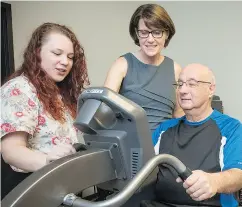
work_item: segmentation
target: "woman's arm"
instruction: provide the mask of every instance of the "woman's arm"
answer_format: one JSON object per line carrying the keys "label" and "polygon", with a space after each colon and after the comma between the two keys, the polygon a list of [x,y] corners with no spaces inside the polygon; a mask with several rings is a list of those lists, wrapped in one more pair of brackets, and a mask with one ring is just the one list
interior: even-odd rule
{"label": "woman's arm", "polygon": [[73,153],[75,153],[75,149],[70,145],[58,145],[52,148],[52,150],[47,154],[43,153],[39,151],[34,151],[30,149],[27,146],[27,144],[28,132],[19,131],[17,132],[10,133],[4,136],[1,141],[2,147],[2,155],[5,162],[15,167],[25,171],[26,172],[33,172],[38,170],[50,162]]}
{"label": "woman's arm", "polygon": [[28,133],[26,132],[14,132],[8,134],[3,137],[2,138],[1,142],[2,146],[2,154],[4,161],[10,165],[28,172],[32,172],[37,170],[41,168],[45,165],[46,165],[46,158],[47,156],[43,153],[37,151],[33,151],[27,148],[27,141]]}
{"label": "woman's arm", "polygon": [[124,57],[120,57],[114,62],[109,71],[105,81],[104,86],[113,90],[116,92],[119,92],[122,82],[123,78],[126,76],[127,70],[127,62],[125,58]]}

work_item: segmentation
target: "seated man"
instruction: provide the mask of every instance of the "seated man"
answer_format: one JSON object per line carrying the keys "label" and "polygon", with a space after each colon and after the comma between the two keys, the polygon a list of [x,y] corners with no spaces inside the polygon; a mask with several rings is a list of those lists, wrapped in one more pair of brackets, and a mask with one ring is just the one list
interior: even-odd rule
{"label": "seated man", "polygon": [[159,126],[154,133],[152,138],[155,146],[156,153],[167,153],[175,156],[194,172],[188,177],[182,186],[180,178],[174,179],[173,170],[160,166],[156,186],[156,201],[143,202],[143,206],[155,207],[172,206],[213,206],[234,207],[239,205],[232,194],[242,188],[242,124],[237,120],[227,115],[225,115],[211,108],[211,100],[215,90],[215,79],[213,74],[209,68],[199,64],[191,64],[182,70],[178,81],[176,85],[178,92],[178,100],[181,107],[185,113],[183,117],[166,121]]}

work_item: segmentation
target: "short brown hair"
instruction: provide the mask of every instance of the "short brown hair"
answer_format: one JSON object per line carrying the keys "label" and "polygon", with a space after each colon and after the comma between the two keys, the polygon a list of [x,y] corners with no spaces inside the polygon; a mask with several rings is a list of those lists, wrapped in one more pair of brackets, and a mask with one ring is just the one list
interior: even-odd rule
{"label": "short brown hair", "polygon": [[136,30],[138,29],[139,20],[142,19],[144,20],[145,24],[148,28],[152,27],[157,28],[162,28],[162,30],[164,30],[168,32],[168,37],[165,42],[165,48],[169,43],[171,39],[175,33],[175,27],[173,22],[169,15],[165,9],[159,5],[155,4],[145,4],[138,7],[132,16],[130,21],[129,30],[130,34],[136,45],[140,46],[139,44],[139,40],[137,36]]}

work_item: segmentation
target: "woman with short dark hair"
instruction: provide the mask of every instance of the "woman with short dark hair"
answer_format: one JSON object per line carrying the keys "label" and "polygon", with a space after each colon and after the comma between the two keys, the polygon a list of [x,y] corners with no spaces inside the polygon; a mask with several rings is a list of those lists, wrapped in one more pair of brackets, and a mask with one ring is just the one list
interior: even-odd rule
{"label": "woman with short dark hair", "polygon": [[136,52],[123,55],[117,59],[109,70],[104,86],[110,88],[138,104],[146,111],[147,116],[150,127],[151,133],[155,130],[158,125],[165,120],[175,117],[179,117],[183,115],[183,112],[176,101],[176,91],[173,85],[177,80],[181,69],[181,67],[171,59],[161,54],[161,52],[169,43],[175,33],[175,27],[172,20],[164,8],[157,4],[144,4],[137,8],[130,20],[129,31],[134,43],[140,47],[140,50]]}

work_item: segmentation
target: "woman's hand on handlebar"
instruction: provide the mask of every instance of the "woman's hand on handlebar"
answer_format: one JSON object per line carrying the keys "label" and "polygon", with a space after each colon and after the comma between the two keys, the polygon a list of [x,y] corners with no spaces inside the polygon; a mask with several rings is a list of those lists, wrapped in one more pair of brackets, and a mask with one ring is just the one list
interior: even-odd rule
{"label": "woman's hand on handlebar", "polygon": [[47,153],[46,159],[46,163],[48,164],[53,161],[61,158],[75,153],[76,151],[74,147],[70,144],[57,144],[59,145],[55,145],[49,153]]}

